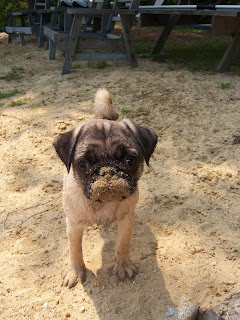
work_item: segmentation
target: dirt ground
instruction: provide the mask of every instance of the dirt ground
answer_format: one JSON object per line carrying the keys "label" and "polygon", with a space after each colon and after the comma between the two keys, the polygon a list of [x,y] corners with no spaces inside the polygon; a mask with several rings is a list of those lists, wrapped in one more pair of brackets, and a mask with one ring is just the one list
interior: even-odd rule
{"label": "dirt ground", "polygon": [[[47,51],[37,48],[37,39],[27,38],[25,47],[20,47],[17,38],[8,46],[6,35],[2,33],[0,37],[0,94],[7,93],[11,95],[0,100],[0,188],[0,248],[1,252],[0,275],[0,293],[1,319],[74,319],[129,320],[168,319],[170,306],[178,306],[184,296],[203,310],[217,303],[240,287],[240,237],[239,233],[240,223],[239,201],[240,189],[240,146],[240,77],[227,73],[221,74],[193,73],[183,69],[169,70],[168,65],[139,59],[139,69],[131,69],[127,63],[108,63],[104,69],[96,69],[93,64],[75,63],[70,75],[61,76],[62,57],[58,52],[56,61],[47,61]],[[158,134],[159,140],[154,155],[140,180],[140,199],[136,212],[136,224],[131,247],[131,258],[139,265],[139,273],[133,281],[120,282],[108,273],[113,261],[116,238],[116,225],[112,224],[107,228],[94,226],[86,228],[83,246],[86,265],[89,270],[86,282],[71,289],[62,286],[62,272],[68,264],[68,252],[64,217],[61,201],[62,175],[63,165],[55,153],[52,143],[57,135],[73,128],[82,120],[93,117],[92,108],[94,93],[100,87],[105,87],[111,92],[113,102],[118,110],[128,110],[125,116],[137,123],[150,127]],[[14,75],[10,81],[6,76]]]}

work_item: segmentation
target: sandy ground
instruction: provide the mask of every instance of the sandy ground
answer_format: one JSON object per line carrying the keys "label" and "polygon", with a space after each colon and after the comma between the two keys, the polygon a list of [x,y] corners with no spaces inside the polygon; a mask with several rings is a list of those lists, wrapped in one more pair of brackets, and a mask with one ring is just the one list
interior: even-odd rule
{"label": "sandy ground", "polygon": [[[0,272],[0,295],[1,319],[100,319],[104,320],[127,319],[165,319],[170,306],[178,306],[183,296],[203,309],[209,308],[239,288],[240,268],[239,262],[240,254],[240,217],[239,206],[240,184],[239,173],[240,141],[235,136],[240,136],[240,77],[226,73],[222,74],[192,73],[183,69],[169,70],[167,65],[140,59],[138,69],[132,70],[127,63],[109,63],[105,69],[97,69],[87,63],[75,63],[73,70],[69,75],[61,76],[62,57],[59,53],[55,61],[47,62],[47,51],[37,49],[37,39],[27,38],[25,47],[20,47],[16,39],[8,46],[5,34],[0,35],[0,77],[4,77],[15,67],[19,68],[13,81],[0,80],[0,93],[18,92],[14,95],[0,100],[0,174],[0,244],[1,255]],[[87,227],[84,237],[84,256],[89,273],[86,283],[69,289],[62,286],[62,272],[68,264],[68,254],[64,215],[61,202],[62,170],[63,166],[52,146],[52,142],[58,134],[74,128],[80,120],[92,118],[93,95],[99,87],[105,87],[110,90],[116,108],[130,110],[126,115],[135,122],[152,128],[159,135],[159,141],[154,155],[140,182],[140,199],[136,212],[136,224],[131,247],[131,257],[139,265],[139,273],[133,281],[120,282],[108,273],[113,261],[116,237],[116,227],[114,223],[108,228]],[[228,88],[222,89],[221,84],[229,83]]]}

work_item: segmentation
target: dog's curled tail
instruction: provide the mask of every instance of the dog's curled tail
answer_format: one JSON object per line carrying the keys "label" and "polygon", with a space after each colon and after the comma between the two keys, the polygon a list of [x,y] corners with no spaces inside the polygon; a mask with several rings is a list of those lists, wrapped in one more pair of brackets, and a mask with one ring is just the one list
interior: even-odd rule
{"label": "dog's curled tail", "polygon": [[94,101],[94,105],[95,117],[100,119],[117,120],[118,118],[118,114],[114,109],[112,105],[111,95],[110,95],[109,91],[103,88],[104,89],[99,89],[96,93]]}

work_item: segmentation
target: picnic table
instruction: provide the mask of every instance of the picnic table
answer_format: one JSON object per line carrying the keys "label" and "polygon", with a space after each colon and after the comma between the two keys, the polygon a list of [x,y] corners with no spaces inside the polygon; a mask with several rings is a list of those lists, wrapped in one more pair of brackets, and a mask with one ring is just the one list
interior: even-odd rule
{"label": "picnic table", "polygon": [[4,26],[4,30],[8,35],[8,43],[12,42],[12,38],[18,36],[20,41],[20,45],[24,46],[25,44],[24,35],[33,35],[38,37],[39,43],[39,48],[43,47],[44,41],[43,33],[41,31],[43,25],[49,22],[50,16],[48,10],[50,6],[50,0],[34,0],[34,9],[15,12],[9,13],[6,15],[9,21],[8,26]]}
{"label": "picnic table", "polygon": [[[141,21],[145,21],[144,26],[149,25],[163,25],[164,27],[155,44],[151,52],[152,55],[158,54],[167,40],[173,28],[179,22],[188,21],[194,21],[194,17],[199,17],[199,21],[203,23],[211,23],[213,16],[223,30],[228,29],[228,34],[233,34],[233,40],[227,49],[217,68],[217,71],[225,71],[233,62],[240,50],[240,5],[182,5],[180,0],[178,5],[157,5],[159,0],[157,0],[155,5],[147,6],[139,6],[140,0],[115,0],[112,6],[108,0],[92,0],[90,8],[69,8],[58,6],[49,8],[50,0],[35,0],[35,6],[34,10],[30,10],[8,14],[9,20],[9,25],[4,29],[9,35],[9,43],[14,35],[19,35],[20,43],[24,46],[24,35],[31,34],[38,36],[39,42],[39,47],[43,47],[45,41],[48,39],[49,55],[49,60],[54,60],[56,47],[62,51],[64,55],[64,61],[62,70],[62,74],[69,73],[73,60],[84,61],[102,61],[125,60],[129,61],[131,67],[135,68],[138,66],[134,43],[134,38],[132,32],[132,26],[136,15],[141,16]],[[116,21],[121,21],[123,37],[111,34]],[[19,18],[21,22],[20,26],[13,23],[14,18]],[[92,52],[84,52],[87,49]],[[92,26],[92,31],[88,31]],[[229,19],[224,21],[220,19]],[[100,21],[100,30],[98,29]]]}
{"label": "picnic table", "polygon": [[[134,40],[132,29],[133,21],[136,15],[140,14],[142,18],[147,16],[150,23],[157,20],[159,25],[163,25],[162,20],[168,16],[168,23],[164,22],[165,27],[159,36],[155,44],[151,54],[158,54],[166,41],[178,19],[182,18],[198,16],[204,21],[211,22],[212,17],[219,18],[231,18],[227,23],[234,27],[233,34],[233,41],[229,46],[218,66],[216,71],[225,71],[233,62],[240,50],[240,6],[227,6],[229,9],[212,7],[211,8],[191,6],[182,5],[170,6],[138,6],[136,2],[133,8],[83,8],[71,8],[67,9],[67,15],[73,17],[71,31],[63,33],[50,29],[47,25],[44,32],[51,42],[57,45],[64,54],[64,61],[62,69],[62,74],[69,73],[74,60],[83,61],[87,61],[96,60],[100,61],[119,60],[125,60],[129,61],[131,67],[135,68],[138,67],[137,58],[135,51]],[[88,16],[101,17],[103,22],[103,17],[120,16],[123,36],[119,43],[112,34],[108,33],[107,24],[102,23],[106,31],[98,33],[90,34],[86,32],[81,32],[84,17]],[[92,49],[92,52],[83,52],[85,49]],[[120,53],[119,49],[125,49]],[[105,21],[110,21],[108,17]],[[107,48],[111,52],[106,52]]]}
{"label": "picnic table", "polygon": [[[57,48],[64,53],[64,60],[62,70],[62,74],[66,74],[70,72],[73,61],[129,61],[131,67],[137,67],[137,59],[134,46],[134,41],[131,29],[136,15],[140,0],[115,0],[112,6],[108,0],[92,0],[90,8],[67,8],[66,15],[72,18],[71,27],[69,30],[58,30],[52,25],[44,25],[44,34],[49,40],[49,60],[55,59],[55,49]],[[122,33],[120,36],[112,33],[114,25],[117,21],[121,21]]]}
{"label": "picnic table", "polygon": [[[101,61],[108,60],[129,60],[130,66],[134,68],[138,66],[137,61],[136,53],[135,52],[133,34],[132,36],[131,28],[134,18],[138,11],[134,9],[77,9],[73,9],[68,9],[66,13],[73,15],[73,22],[68,42],[63,65],[62,74],[70,73],[71,66],[74,59],[83,61],[92,60],[96,59]],[[82,22],[82,18],[86,15],[95,15],[93,16],[102,15],[119,15],[121,20],[123,35],[127,53],[117,53],[113,52],[107,53],[103,52],[93,53],[77,53],[76,50],[79,32]],[[101,38],[99,38],[99,49],[101,46]]]}
{"label": "picnic table", "polygon": [[208,8],[205,6],[188,6],[184,5],[168,6],[163,5],[159,6],[140,6],[138,11],[142,16],[146,18],[150,21],[156,20],[156,16],[160,26],[161,22],[165,15],[169,16],[168,22],[163,30],[159,36],[152,50],[151,54],[155,55],[159,53],[170,34],[174,26],[180,18],[185,17],[193,16],[210,17],[222,18],[229,17],[228,24],[232,24],[233,26],[232,32],[233,36],[233,40],[226,51],[217,68],[217,71],[224,71],[229,68],[240,51],[240,5],[230,6],[232,5],[218,6],[213,6]]}

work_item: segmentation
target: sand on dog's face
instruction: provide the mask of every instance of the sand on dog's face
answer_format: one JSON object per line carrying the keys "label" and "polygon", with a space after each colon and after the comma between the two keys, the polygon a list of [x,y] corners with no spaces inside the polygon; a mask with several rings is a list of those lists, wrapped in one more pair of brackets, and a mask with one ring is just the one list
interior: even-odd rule
{"label": "sand on dog's face", "polygon": [[109,202],[113,202],[120,201],[128,197],[131,193],[131,189],[128,182],[123,178],[121,176],[121,172],[117,175],[112,175],[113,168],[109,167],[104,167],[100,169],[100,178],[98,178],[95,182],[91,184],[91,199],[94,201]]}

